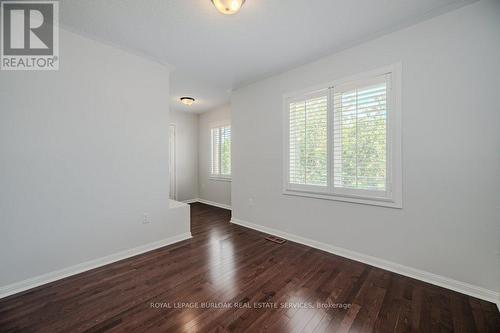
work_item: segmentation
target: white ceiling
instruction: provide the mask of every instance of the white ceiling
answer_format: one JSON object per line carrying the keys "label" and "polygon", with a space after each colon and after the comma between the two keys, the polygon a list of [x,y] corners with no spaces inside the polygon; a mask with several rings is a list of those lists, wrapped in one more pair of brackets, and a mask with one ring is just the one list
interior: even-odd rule
{"label": "white ceiling", "polygon": [[[228,102],[231,90],[257,80],[316,59],[339,50],[401,28],[472,2],[471,0],[247,0],[240,13],[233,16],[219,14],[208,0],[60,0],[60,21],[63,26],[99,40],[106,41],[171,65],[175,68],[171,83],[171,105],[174,109],[201,112]],[[180,104],[177,99],[184,95],[192,96],[198,100],[190,108]]]}

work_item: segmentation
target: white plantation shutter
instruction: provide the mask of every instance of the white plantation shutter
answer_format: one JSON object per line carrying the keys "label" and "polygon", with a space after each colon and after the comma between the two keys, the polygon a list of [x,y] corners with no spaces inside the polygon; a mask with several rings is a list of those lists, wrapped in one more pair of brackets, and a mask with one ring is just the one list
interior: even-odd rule
{"label": "white plantation shutter", "polygon": [[211,171],[211,175],[219,175],[220,173],[220,160],[219,156],[220,150],[220,132],[219,128],[211,128],[211,167],[210,165]]}
{"label": "white plantation shutter", "polygon": [[330,87],[307,94],[287,96],[285,106],[286,142],[284,154],[286,161],[285,195],[300,191],[302,195],[338,200],[373,204],[401,208],[401,150],[400,107],[400,65],[394,65],[357,78],[349,82],[345,80],[339,83],[333,83]]}
{"label": "white plantation shutter", "polygon": [[289,101],[289,184],[317,186],[327,187],[328,154],[327,151],[327,139],[328,91],[324,90],[317,93],[308,95],[298,98]]}
{"label": "white plantation shutter", "polygon": [[231,129],[229,125],[224,127],[220,128],[221,146],[220,145],[221,152],[220,150],[221,164],[220,162],[221,168],[221,175],[227,176],[231,176],[231,158],[230,154],[231,150]]}
{"label": "white plantation shutter", "polygon": [[231,175],[231,127],[228,125],[222,125],[224,126],[215,125],[217,126],[210,129],[211,133],[211,152],[210,175],[213,177],[218,177],[229,178]]}
{"label": "white plantation shutter", "polygon": [[386,191],[387,183],[387,98],[388,78],[386,75],[354,84],[350,84],[333,87],[333,182],[334,188],[354,189],[370,191]]}

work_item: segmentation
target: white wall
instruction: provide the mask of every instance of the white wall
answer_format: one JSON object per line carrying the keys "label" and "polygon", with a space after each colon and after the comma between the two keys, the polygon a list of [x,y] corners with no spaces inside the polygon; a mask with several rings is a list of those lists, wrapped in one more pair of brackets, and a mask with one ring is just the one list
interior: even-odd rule
{"label": "white wall", "polygon": [[[500,82],[500,2],[484,0],[455,11],[347,50],[237,90],[232,97],[233,170],[232,205],[234,218],[264,226],[422,270],[498,292],[500,288],[500,210],[499,202],[500,176],[500,112],[498,101]],[[402,104],[403,110],[403,209],[396,209],[282,195],[282,94],[364,72],[401,61],[403,68]]]}
{"label": "white wall", "polygon": [[209,179],[210,163],[210,124],[214,122],[226,120],[231,121],[231,109],[230,105],[225,105],[199,115],[199,194],[199,198],[221,204],[231,206],[231,182],[222,180]]}
{"label": "white wall", "polygon": [[[60,70],[52,72],[0,72],[0,287],[22,280],[156,241],[189,232],[189,221],[174,221],[169,214],[169,181],[168,177],[169,73],[165,67],[115,48],[60,30]],[[150,214],[151,224],[142,224],[144,212]]]}
{"label": "white wall", "polygon": [[198,198],[198,115],[181,111],[171,110],[170,115],[170,123],[175,124],[176,130],[176,162],[177,194],[177,200],[181,201]]}

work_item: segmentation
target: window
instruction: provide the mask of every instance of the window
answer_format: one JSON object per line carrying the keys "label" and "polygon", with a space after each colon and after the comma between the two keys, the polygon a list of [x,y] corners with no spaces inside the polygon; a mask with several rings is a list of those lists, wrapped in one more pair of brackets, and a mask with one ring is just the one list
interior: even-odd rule
{"label": "window", "polygon": [[285,96],[285,122],[286,148],[284,153],[286,164],[285,194],[292,194],[344,201],[372,204],[393,207],[401,207],[401,177],[399,84],[400,80],[400,66],[395,65],[347,80],[343,80],[309,92]]}
{"label": "window", "polygon": [[310,94],[289,102],[289,116],[290,132],[289,159],[290,185],[301,185],[296,188],[305,188],[305,184],[318,187],[327,187],[327,136],[328,104],[328,91],[324,90],[314,94]]}
{"label": "window", "polygon": [[222,179],[230,179],[231,175],[231,126],[227,124],[213,124],[210,130],[211,134],[211,154],[210,173],[210,177]]}

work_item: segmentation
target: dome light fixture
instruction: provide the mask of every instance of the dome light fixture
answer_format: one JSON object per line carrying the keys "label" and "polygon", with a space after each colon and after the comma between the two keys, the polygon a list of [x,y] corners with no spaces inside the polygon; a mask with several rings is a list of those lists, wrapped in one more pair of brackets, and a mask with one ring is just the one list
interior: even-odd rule
{"label": "dome light fixture", "polygon": [[181,97],[180,100],[182,104],[189,106],[193,104],[195,100],[194,98],[190,97]]}
{"label": "dome light fixture", "polygon": [[245,2],[245,0],[211,0],[211,1],[218,11],[222,13],[222,14],[229,15],[236,14],[241,8]]}

